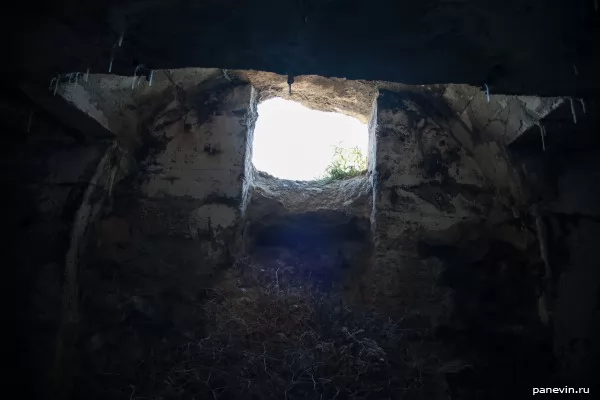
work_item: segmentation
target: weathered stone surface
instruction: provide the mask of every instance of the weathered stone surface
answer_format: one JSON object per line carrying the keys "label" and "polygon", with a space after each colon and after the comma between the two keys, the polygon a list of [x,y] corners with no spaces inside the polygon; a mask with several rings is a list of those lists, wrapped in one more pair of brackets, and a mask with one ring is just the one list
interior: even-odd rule
{"label": "weathered stone surface", "polygon": [[[80,340],[85,344],[82,361],[86,373],[80,378],[81,382],[94,381],[95,374],[107,368],[125,373],[137,363],[141,355],[167,341],[171,345],[194,337],[202,328],[202,319],[198,317],[196,307],[220,269],[231,264],[237,251],[247,153],[247,141],[256,115],[255,90],[245,82],[230,82],[219,76],[214,79],[205,77],[190,81],[164,74],[166,82],[157,82],[141,96],[132,100],[126,118],[141,130],[133,134],[120,130],[117,136],[130,150],[132,167],[131,174],[115,188],[113,206],[106,211],[109,217],[100,223],[99,235],[115,227],[121,231],[128,226],[129,236],[108,239],[99,237],[86,253],[87,266],[81,282],[86,294],[82,302],[85,318]],[[108,115],[109,125],[122,128],[128,126],[123,117],[109,110]],[[98,358],[98,354],[108,348],[112,355],[119,353],[120,360]],[[97,98],[105,101],[111,97],[118,99],[113,90]],[[124,317],[130,325],[130,330],[123,333],[121,325]],[[117,85],[116,91],[126,89]],[[120,279],[111,279],[116,273]]]}
{"label": "weathered stone surface", "polygon": [[[94,119],[115,134],[121,146],[126,149],[149,146],[148,141],[152,139],[147,132],[152,122],[160,112],[165,110],[169,105],[175,106],[179,100],[186,102],[185,93],[204,83],[210,79],[221,75],[221,71],[216,69],[186,68],[178,70],[162,70],[153,72],[152,83],[146,76],[120,76],[105,74],[90,74],[86,80],[80,76],[77,82],[61,81],[57,87],[57,96],[62,96],[74,106]],[[177,120],[184,117],[176,107],[169,112],[163,122],[169,123],[169,119]]]}
{"label": "weathered stone surface", "polygon": [[508,96],[491,94],[488,101],[486,93],[465,85],[447,85],[443,97],[458,118],[452,118],[449,122],[453,135],[476,162],[485,177],[493,186],[503,202],[509,207],[523,207],[527,201],[527,191],[507,152],[507,147],[523,133],[539,124],[550,113],[564,103],[564,99],[555,97],[543,98],[528,96]]}
{"label": "weathered stone surface", "polygon": [[[472,351],[456,351],[478,369],[480,378],[490,383],[485,388],[476,386],[470,378],[461,383],[454,380],[454,374],[447,374],[448,384],[453,393],[463,390],[475,391],[502,390],[499,379],[515,387],[525,385],[528,381],[505,373],[505,367],[520,359],[519,366],[526,360],[534,366],[536,380],[549,376],[551,336],[540,315],[537,293],[543,290],[539,277],[544,271],[537,255],[537,239],[527,226],[527,199],[523,190],[525,185],[510,157],[503,136],[487,128],[498,109],[487,112],[487,99],[478,93],[480,103],[467,114],[456,108],[462,99],[447,94],[380,91],[376,109],[374,188],[374,216],[373,220],[374,250],[373,262],[364,275],[364,299],[396,315],[417,315],[432,329],[436,330],[450,354],[467,345]],[[509,118],[500,123],[513,133],[520,124],[514,124]],[[496,351],[494,343],[511,343],[503,352]],[[540,106],[538,119],[548,109]],[[556,100],[544,100],[551,109]],[[511,112],[519,122],[521,114]],[[514,367],[524,373],[529,369]],[[468,375],[464,370],[455,376]]]}
{"label": "weathered stone surface", "polygon": [[[14,295],[14,303],[18,309],[8,317],[14,319],[15,342],[10,345],[16,356],[15,377],[23,386],[22,397],[48,399],[53,397],[58,333],[62,316],[65,270],[65,255],[71,240],[76,212],[81,207],[82,199],[99,162],[109,145],[107,142],[73,129],[73,125],[64,125],[42,107],[24,97],[0,95],[0,121],[3,130],[2,165],[1,177],[7,212],[4,220],[8,254],[5,265],[12,280],[7,286]],[[101,190],[93,192],[95,201],[100,201],[103,195]]]}
{"label": "weathered stone surface", "polygon": [[249,81],[259,92],[259,101],[263,101],[273,97],[279,97],[300,103],[309,108],[327,112],[336,112],[348,115],[357,119],[366,124],[371,116],[373,102],[377,95],[378,88],[384,86],[391,86],[397,88],[407,87],[406,85],[383,82],[374,82],[354,80],[349,80],[341,78],[326,78],[314,75],[300,76],[295,77],[292,86],[292,91],[290,95],[287,76],[273,73],[254,71],[226,71],[231,76],[238,76],[242,79]]}
{"label": "weathered stone surface", "polygon": [[[434,93],[398,92],[380,91],[376,109],[373,217],[374,254],[372,263],[363,276],[365,300],[395,315],[416,315],[432,329],[452,331],[445,345],[449,348],[458,345],[463,335],[485,335],[496,338],[506,337],[514,329],[523,329],[523,335],[513,339],[515,353],[490,355],[493,361],[479,359],[478,351],[489,355],[487,342],[474,342],[473,347],[479,349],[469,357],[474,364],[493,362],[501,364],[516,354],[523,354],[522,346],[535,353],[538,345],[545,343],[547,337],[540,325],[535,293],[538,283],[534,272],[540,267],[528,254],[536,245],[534,236],[513,222],[516,217],[509,206],[516,203],[513,192],[495,185],[498,168],[513,168],[506,154],[496,151],[494,158],[486,158],[476,151],[481,145],[499,150],[495,136],[483,136],[460,121],[444,98]],[[518,286],[511,286],[519,280],[520,268],[507,269],[505,265],[533,265]],[[491,279],[514,283],[506,286],[498,281],[485,292],[479,288]],[[498,312],[513,316],[501,319],[486,307],[498,307]],[[473,322],[473,318],[489,321],[482,325]],[[508,171],[503,170],[505,180],[510,178]],[[513,295],[521,300],[506,300]]]}
{"label": "weathered stone surface", "polygon": [[[371,212],[371,186],[367,176],[362,176],[331,182],[309,182],[281,180],[260,172],[255,172],[251,183],[249,200],[244,219],[246,228],[245,243],[249,251],[255,244],[299,246],[308,246],[315,245],[319,242],[340,243],[350,240],[361,240],[369,242],[369,220]],[[335,254],[335,250],[327,249]]]}
{"label": "weathered stone surface", "polygon": [[[85,255],[81,277],[83,389],[106,367],[124,376],[157,346],[177,346],[203,336],[199,304],[220,270],[243,254],[272,271],[344,292],[352,300],[435,333],[434,341],[443,349],[430,357],[461,357],[476,368],[487,388],[467,387],[474,393],[499,389],[499,382],[521,382],[530,366],[541,376],[550,376],[550,326],[554,326],[554,351],[567,375],[591,369],[597,320],[594,300],[600,286],[591,255],[597,235],[597,192],[594,185],[597,139],[579,145],[566,133],[561,143],[550,125],[546,153],[540,146],[536,123],[564,110],[566,103],[557,97],[545,99],[491,95],[489,104],[482,90],[464,85],[443,85],[414,88],[382,82],[361,82],[298,76],[290,98],[285,76],[253,72],[190,69],[178,71],[156,71],[152,86],[143,78],[90,75],[89,81],[60,86],[59,93],[112,131],[129,153],[119,161],[129,161],[130,173],[110,194],[115,194],[99,215],[94,238]],[[257,100],[279,95],[300,101],[307,105],[370,119],[369,169],[365,176],[330,183],[283,181],[255,171],[250,160]],[[36,196],[44,184],[57,183],[56,192],[36,198],[36,210],[54,224],[72,192],[63,186],[76,184],[102,152],[97,149],[55,147],[39,168],[53,170],[52,180],[30,183]],[[59,296],[55,260],[42,256],[35,288],[46,287],[41,299]],[[50,323],[54,314],[41,303],[33,304],[35,318]],[[31,227],[28,244],[49,232],[47,225]],[[466,388],[459,375],[447,379],[453,393]],[[541,216],[533,223],[530,214],[531,201],[540,201]],[[515,149],[527,141],[526,158]],[[498,343],[508,343],[505,351],[497,351]],[[42,285],[52,275],[54,284]]]}
{"label": "weathered stone surface", "polygon": [[597,165],[600,140],[597,134],[600,121],[597,113],[589,112],[600,104],[597,98],[586,99],[587,113],[582,113],[581,104],[576,102],[577,124],[573,120],[572,110],[568,101],[542,121],[546,128],[546,151],[542,150],[539,130],[535,127],[521,136],[511,144],[510,150],[526,181],[534,205],[541,258],[544,262],[543,285],[540,294],[541,311],[545,311],[547,324],[552,328],[552,351],[557,361],[557,375],[566,381],[575,383],[594,382],[600,359],[600,315],[598,311],[598,295],[600,291],[600,279],[596,251],[598,245],[600,205],[598,186],[599,171]]}
{"label": "weathered stone surface", "polygon": [[[81,90],[77,93],[79,96],[75,102],[69,97],[76,88],[68,84],[68,93],[64,93],[68,96],[53,96],[51,91],[32,84],[22,84],[20,89],[33,101],[40,107],[59,120],[62,121],[76,131],[83,132],[88,136],[109,140],[114,136],[108,128],[106,120],[101,112],[90,104],[89,98],[86,92]],[[76,103],[83,112],[78,112],[71,107],[69,103],[73,104]]]}
{"label": "weathered stone surface", "polygon": [[[247,141],[255,118],[255,95],[252,86],[239,81],[231,83],[220,76],[210,79],[210,74],[200,76],[187,73],[180,78],[173,74],[165,74],[168,84],[160,80],[142,97],[147,104],[154,102],[164,107],[137,123],[148,129],[143,135],[148,141],[141,146],[151,146],[138,152],[137,165],[143,169],[136,178],[138,202],[128,217],[133,220],[132,229],[140,229],[145,234],[166,234],[194,240],[206,240],[217,243],[227,251],[233,251],[233,240],[239,222],[248,145]],[[161,100],[164,91],[161,86],[167,85],[174,93],[169,102]],[[139,111],[138,118],[145,118],[144,108]],[[190,76],[197,78],[190,81]]]}
{"label": "weathered stone surface", "polygon": [[419,94],[383,92],[378,99],[376,136],[375,203],[374,234],[386,248],[403,249],[413,255],[420,231],[423,235],[430,231],[445,231],[459,223],[477,224],[485,220],[492,209],[498,205],[493,189],[486,180],[479,166],[469,153],[454,136],[444,114],[435,107],[436,99]]}
{"label": "weathered stone surface", "polygon": [[[502,136],[507,144],[564,102],[560,97],[513,96],[491,93],[489,102],[484,88],[462,84],[409,85],[394,82],[353,80],[309,75],[295,77],[291,96],[287,82],[287,76],[268,72],[239,70],[222,70],[211,68],[184,68],[173,70],[157,70],[153,72],[152,84],[144,77],[122,76],[103,74],[91,74],[86,82],[81,77],[76,83],[60,82],[57,92],[124,140],[135,135],[140,113],[148,117],[147,112],[155,112],[156,105],[150,108],[151,99],[159,93],[165,93],[164,100],[159,107],[163,107],[175,98],[169,94],[173,85],[189,91],[209,79],[219,78],[227,80],[249,82],[257,91],[257,102],[274,97],[282,97],[321,111],[338,112],[354,117],[366,123],[370,119],[374,100],[381,89],[397,92],[407,91],[442,96],[469,129],[478,131],[485,137],[498,139]],[[581,108],[580,102],[576,100],[578,112]]]}
{"label": "weathered stone surface", "polygon": [[213,234],[213,229],[215,234],[218,234],[220,230],[231,228],[235,228],[236,223],[238,223],[238,214],[235,209],[225,205],[219,204],[207,204],[192,211],[189,222],[190,236],[195,237],[204,234]]}
{"label": "weathered stone surface", "polygon": [[480,136],[480,142],[493,139],[509,144],[524,132],[529,129],[566,101],[560,97],[512,96],[490,93],[489,98],[485,92],[471,86],[451,84],[446,86],[443,96],[450,106],[456,113],[469,130],[476,131]]}
{"label": "weathered stone surface", "polygon": [[265,221],[289,215],[298,215],[310,212],[335,213],[339,212],[345,214],[350,218],[354,217],[368,219],[371,211],[371,188],[370,183],[366,176],[361,176],[328,182],[313,181],[309,182],[285,180],[274,178],[264,173],[256,172],[251,183],[251,199],[247,211],[247,221]]}
{"label": "weathered stone surface", "polygon": [[[249,107],[252,88],[247,85],[234,88],[225,98],[218,99],[224,105],[207,122],[196,110],[189,110],[180,120],[170,124],[162,131],[156,128],[170,122],[165,120],[169,114],[181,112],[180,104],[175,102],[167,106],[163,113],[153,124],[156,130],[153,134],[158,141],[166,141],[166,147],[155,160],[152,168],[153,174],[149,176],[142,189],[149,197],[172,196],[187,196],[198,199],[213,195],[235,198],[240,196],[240,178],[243,174],[245,158],[247,128],[245,122],[246,111]],[[207,104],[200,106],[202,110]]]}
{"label": "weathered stone surface", "polygon": [[245,227],[244,234],[245,251],[258,266],[279,271],[281,278],[295,282],[298,286],[309,285],[328,291],[343,291],[350,302],[363,302],[363,285],[361,275],[369,262],[372,252],[370,229],[370,219],[372,208],[372,189],[368,175],[330,182],[281,180],[255,170],[250,185],[248,203],[243,222]]}
{"label": "weathered stone surface", "polygon": [[[140,186],[138,194],[146,204],[153,199],[178,202],[191,213],[199,208],[203,218],[207,218],[206,211],[211,210],[218,214],[238,214],[241,202],[247,154],[250,157],[248,141],[252,121],[256,118],[255,109],[256,95],[251,86],[241,81],[228,82],[218,70],[191,69],[178,71],[155,71],[151,86],[147,77],[120,77],[91,75],[87,81],[80,79],[78,83],[60,84],[58,92],[81,110],[100,120],[116,133],[117,140],[134,155],[130,159],[133,170],[144,171],[136,177],[136,184]],[[192,226],[195,217],[191,215],[185,219]],[[178,231],[189,233],[191,228]],[[218,207],[207,207],[211,204],[221,205]],[[99,108],[103,109],[101,113],[94,112]],[[230,208],[223,212],[223,207]]]}
{"label": "weathered stone surface", "polygon": [[82,256],[88,244],[92,227],[110,199],[115,181],[116,176],[119,171],[123,157],[121,149],[114,142],[107,150],[99,161],[91,178],[86,188],[73,220],[68,247],[65,256],[61,319],[60,326],[56,336],[56,354],[54,364],[54,379],[55,389],[60,393],[69,392],[77,369],[73,362],[76,358],[78,350],[75,344],[79,335],[81,314],[80,307],[80,276],[82,268]]}
{"label": "weathered stone surface", "polygon": [[593,373],[599,365],[598,358],[600,354],[600,343],[597,335],[600,331],[600,317],[598,309],[598,296],[600,292],[600,272],[595,254],[600,236],[600,221],[584,217],[577,221],[564,221],[565,229],[559,232],[565,235],[559,243],[554,237],[553,246],[562,246],[566,253],[566,259],[559,263],[554,257],[552,265],[554,273],[560,275],[554,278],[556,283],[556,297],[553,305],[554,339],[554,352],[561,364],[561,372],[566,376],[572,379],[579,379],[583,381],[592,377]]}

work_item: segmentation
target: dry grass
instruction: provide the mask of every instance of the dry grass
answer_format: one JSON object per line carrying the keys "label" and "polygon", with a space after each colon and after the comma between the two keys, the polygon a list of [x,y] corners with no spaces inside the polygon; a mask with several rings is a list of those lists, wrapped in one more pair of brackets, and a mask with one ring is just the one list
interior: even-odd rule
{"label": "dry grass", "polygon": [[324,174],[320,179],[321,181],[330,182],[336,180],[341,180],[365,174],[367,170],[367,158],[358,147],[350,148],[341,147],[341,143],[334,148],[334,155]]}
{"label": "dry grass", "polygon": [[267,399],[365,399],[426,398],[423,389],[425,377],[408,355],[408,337],[421,334],[388,319],[381,318],[372,312],[358,312],[343,304],[339,298],[319,292],[306,283],[291,280],[280,270],[267,270],[243,261],[228,272],[223,282],[212,290],[212,295],[204,306],[208,321],[206,336],[179,349],[172,357],[172,363],[163,381],[160,398]]}

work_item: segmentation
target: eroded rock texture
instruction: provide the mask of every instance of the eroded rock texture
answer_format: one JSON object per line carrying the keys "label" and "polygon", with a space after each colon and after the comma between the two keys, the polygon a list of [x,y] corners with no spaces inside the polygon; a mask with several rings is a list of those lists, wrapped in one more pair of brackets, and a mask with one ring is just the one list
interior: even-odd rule
{"label": "eroded rock texture", "polygon": [[277,179],[257,171],[251,183],[249,202],[246,209],[244,238],[247,253],[253,255],[253,260],[262,265],[279,264],[287,273],[331,290],[335,288],[351,291],[359,290],[357,274],[364,269],[372,250],[370,223],[372,193],[370,181],[364,176],[330,182],[302,182]]}
{"label": "eroded rock texture", "polygon": [[[316,214],[322,219],[324,226],[328,225],[333,228],[353,221],[365,231],[369,231],[368,224],[371,212],[371,184],[365,175],[343,180],[328,182],[307,182],[283,180],[271,177],[263,173],[256,172],[251,183],[251,195],[246,210],[246,220],[250,223],[267,227],[274,224],[285,224],[285,219],[305,215]],[[289,226],[293,225],[290,220]]]}
{"label": "eroded rock texture", "polygon": [[[1,117],[3,130],[2,163],[2,181],[7,200],[6,233],[8,256],[5,264],[16,281],[6,286],[14,294],[15,308],[10,310],[9,322],[15,321],[15,341],[6,354],[15,355],[15,381],[23,384],[23,398],[51,398],[55,393],[53,389],[63,375],[57,368],[57,358],[72,360],[72,346],[79,320],[77,291],[80,285],[79,260],[91,234],[90,226],[102,213],[116,170],[120,165],[121,158],[109,139],[87,137],[85,133],[59,122],[43,108],[16,93],[4,92],[1,98]],[[68,292],[72,301],[67,313],[65,297]],[[67,330],[71,343],[64,343],[61,339]],[[67,254],[69,254],[71,273],[67,276]],[[97,168],[102,161],[103,167]]]}
{"label": "eroded rock texture", "polygon": [[[220,79],[208,79],[195,86],[174,85],[146,96],[144,102],[152,112],[144,114],[145,107],[140,107],[137,121],[141,146],[130,149],[134,172],[115,189],[112,210],[98,225],[95,240],[91,243],[82,283],[85,288],[82,299],[85,327],[81,333],[84,371],[79,381],[79,391],[98,384],[98,390],[119,387],[118,381],[99,382],[96,377],[108,368],[131,378],[131,368],[139,361],[139,357],[155,349],[160,351],[193,339],[202,329],[202,318],[197,313],[197,308],[218,271],[232,263],[238,241],[248,133],[255,116],[254,88],[242,82],[232,84]],[[116,395],[107,392],[99,397]]]}
{"label": "eroded rock texture", "polygon": [[[510,387],[525,387],[532,377],[521,377],[534,363],[537,377],[545,376],[548,367],[549,335],[538,316],[539,274],[544,272],[536,257],[537,246],[535,235],[528,231],[518,214],[523,211],[520,185],[502,142],[462,124],[450,106],[438,97],[409,92],[397,93],[382,91],[377,99],[376,158],[374,174],[373,230],[375,247],[375,261],[367,274],[368,300],[400,315],[417,314],[425,325],[438,330],[438,338],[450,348],[461,347],[470,342],[470,351],[461,354],[475,365],[481,377],[480,384],[467,379],[472,387],[463,387],[459,377],[473,373],[468,367],[448,375],[449,385],[458,391],[466,389],[476,391],[503,390],[498,380],[511,382]],[[483,147],[492,156],[482,157],[480,152]],[[505,351],[498,351],[497,343],[505,343]],[[505,373],[506,367],[517,373]]]}
{"label": "eroded rock texture", "polygon": [[596,163],[598,156],[598,114],[590,111],[598,106],[598,99],[585,99],[587,113],[582,113],[582,104],[574,104],[577,120],[575,125],[570,104],[565,104],[542,121],[547,130],[547,151],[542,150],[539,129],[535,127],[512,144],[511,149],[523,172],[527,176],[531,195],[536,203],[535,214],[541,247],[540,252],[546,264],[544,304],[547,306],[550,324],[553,328],[553,350],[562,375],[579,384],[592,381],[600,358],[600,350],[597,339],[600,325],[599,300],[600,277],[595,249],[598,243],[599,223],[598,219],[600,199],[597,185],[599,173]]}
{"label": "eroded rock texture", "polygon": [[[567,382],[590,377],[596,365],[598,324],[597,295],[600,282],[593,254],[598,234],[596,151],[597,101],[571,102],[565,99],[494,95],[466,85],[405,86],[386,82],[347,82],[316,77],[299,77],[296,94],[289,95],[285,76],[253,72],[190,69],[155,71],[151,86],[149,77],[91,75],[88,80],[57,85],[57,94],[81,110],[79,129],[115,133],[108,141],[90,138],[49,121],[29,123],[28,102],[21,105],[10,128],[20,132],[42,129],[45,137],[24,136],[35,151],[14,153],[7,176],[14,193],[29,199],[11,221],[18,228],[20,283],[31,287],[21,296],[30,316],[20,321],[22,331],[34,327],[23,343],[39,342],[39,347],[30,348],[32,358],[40,358],[40,385],[87,398],[128,398],[135,393],[181,396],[149,378],[182,346],[208,337],[202,307],[209,292],[211,301],[219,299],[213,284],[228,267],[250,261],[262,276],[293,283],[296,287],[315,286],[344,300],[338,307],[362,307],[399,321],[408,334],[405,351],[426,382],[435,382],[431,398],[494,398],[548,383],[549,378]],[[257,101],[281,95],[317,108],[340,111],[369,121],[370,151],[366,175],[330,183],[281,181],[255,170],[250,161]],[[78,294],[74,313],[64,295],[75,287],[59,277],[75,266]],[[52,381],[49,371],[60,364],[64,383]],[[76,344],[60,355],[51,343]],[[36,254],[26,251],[38,242],[43,245]],[[32,166],[26,175],[20,165]],[[88,215],[79,225],[77,215]]]}

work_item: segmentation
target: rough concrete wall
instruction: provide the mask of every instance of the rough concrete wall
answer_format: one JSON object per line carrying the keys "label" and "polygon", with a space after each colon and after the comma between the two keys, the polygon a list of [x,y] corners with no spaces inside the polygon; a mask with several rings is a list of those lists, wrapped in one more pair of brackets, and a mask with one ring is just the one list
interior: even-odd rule
{"label": "rough concrete wall", "polygon": [[[443,98],[454,114],[448,122],[455,138],[476,162],[485,178],[495,189],[500,199],[509,207],[517,211],[529,202],[531,194],[513,165],[506,148],[518,137],[535,126],[539,125],[541,120],[564,103],[564,99],[558,97],[512,96],[488,94],[468,85],[447,85],[443,92]],[[544,146],[540,140],[539,147]]]}
{"label": "rough concrete wall", "polygon": [[255,172],[250,188],[251,194],[244,218],[245,233],[244,238],[246,253],[260,265],[280,265],[282,273],[328,289],[343,287],[347,291],[358,291],[360,284],[358,277],[363,269],[371,250],[369,217],[371,213],[371,186],[368,177],[360,176],[338,181],[326,182],[305,182],[276,179],[262,172]]}
{"label": "rough concrete wall", "polygon": [[[232,82],[219,78],[189,85],[174,83],[164,90],[145,97],[140,116],[148,117],[137,122],[144,129],[138,134],[144,139],[141,146],[134,151],[137,170],[116,188],[112,213],[98,223],[95,240],[86,257],[87,265],[82,284],[85,288],[83,303],[85,317],[81,339],[85,349],[83,357],[86,372],[80,377],[77,390],[85,392],[91,387],[99,388],[103,385],[96,374],[107,369],[127,377],[143,355],[169,348],[197,336],[202,329],[202,319],[198,314],[198,306],[219,270],[232,262],[232,255],[237,251],[248,147],[247,142],[256,117],[255,91],[248,83]],[[108,386],[118,387],[116,380]],[[98,397],[114,395],[98,393]]]}
{"label": "rough concrete wall", "polygon": [[[465,224],[475,225],[481,223],[494,206],[493,191],[486,183],[476,163],[461,147],[448,130],[443,116],[436,112],[431,104],[434,99],[412,93],[395,93],[382,90],[377,101],[376,128],[375,136],[374,205],[373,232],[376,246],[374,279],[371,295],[379,299],[401,298],[393,301],[395,307],[407,312],[410,308],[427,309],[426,303],[439,310],[429,310],[434,314],[441,313],[443,293],[426,293],[418,282],[428,286],[439,272],[435,267],[423,266],[418,256],[418,242],[425,237],[437,234],[451,241],[462,233],[451,229]],[[403,280],[414,282],[409,291],[401,284]]]}
{"label": "rough concrete wall", "polygon": [[[352,80],[348,80],[344,78],[326,78],[314,75],[302,76],[295,76],[290,95],[287,76],[258,71],[226,71],[231,76],[238,76],[242,79],[249,81],[253,86],[259,90],[260,102],[275,97],[279,97],[300,103],[309,108],[321,111],[341,113],[357,119],[366,124],[371,116],[373,101],[377,95],[378,87],[390,83]],[[407,85],[395,84],[403,87]]]}
{"label": "rough concrete wall", "polygon": [[251,185],[251,199],[248,205],[246,216],[246,222],[250,224],[259,224],[263,226],[290,223],[296,217],[311,213],[322,217],[324,226],[328,224],[333,227],[355,220],[362,226],[365,231],[369,230],[368,223],[371,207],[371,184],[365,175],[343,180],[328,182],[307,182],[284,180],[271,177],[264,173],[256,172]]}
{"label": "rough concrete wall", "polygon": [[104,74],[90,74],[87,80],[81,77],[75,82],[67,76],[56,85],[56,95],[52,99],[63,97],[74,107],[96,120],[99,124],[109,130],[118,138],[120,146],[126,149],[132,149],[145,145],[146,136],[142,136],[147,129],[143,123],[153,117],[177,97],[177,88],[183,89],[178,93],[183,94],[211,78],[222,75],[219,69],[186,68],[177,70],[166,70],[154,71],[151,83],[148,76],[133,76],[133,70],[131,75],[125,76],[119,76]]}
{"label": "rough concrete wall", "polygon": [[[540,261],[535,237],[526,226],[527,205],[531,194],[512,165],[506,147],[562,101],[558,99],[521,98],[492,95],[489,103],[484,92],[472,87],[454,85],[413,88],[393,87],[397,92],[383,90],[372,109],[369,178],[338,182],[327,186],[252,179],[250,126],[256,116],[253,108],[257,95],[231,72],[195,70],[159,71],[151,88],[145,80],[131,77],[92,77],[88,86],[92,96],[70,96],[85,102],[80,108],[100,118],[92,109],[102,109],[109,127],[116,129],[120,140],[130,146],[138,172],[120,187],[111,216],[98,223],[96,249],[91,252],[85,282],[87,290],[86,311],[89,316],[84,337],[90,371],[101,370],[115,353],[124,354],[122,368],[132,363],[160,339],[168,336],[175,344],[201,330],[193,311],[217,266],[239,251],[236,228],[242,216],[251,228],[247,233],[256,243],[253,256],[288,266],[298,274],[311,273],[325,283],[348,279],[359,285],[357,294],[368,303],[384,307],[384,312],[410,319],[416,328],[445,328],[453,339],[445,344],[449,349],[472,339],[472,354],[457,353],[478,364],[497,364],[499,371],[487,370],[485,377],[511,370],[511,358],[541,362],[538,372],[543,375],[546,333],[538,307]],[[341,82],[311,78],[296,97],[312,106],[350,107],[349,113],[363,113],[376,85],[350,83],[361,95],[346,105]],[[371,251],[369,237],[364,232],[370,215],[375,247],[371,268],[364,269]],[[510,343],[512,351],[501,355],[484,338]],[[276,85],[265,92],[267,97],[285,90],[285,77],[277,77]],[[118,329],[123,314],[130,332],[119,336]],[[268,87],[271,78],[262,76],[261,85]],[[98,357],[105,349],[111,349],[104,360]],[[311,89],[324,91],[311,99]],[[492,354],[491,359],[478,359],[479,354]],[[371,209],[369,198],[371,185],[374,193]],[[65,95],[78,87],[71,85]]]}
{"label": "rough concrete wall", "polygon": [[53,372],[55,389],[58,395],[67,397],[72,390],[73,378],[78,368],[77,353],[77,342],[81,319],[80,308],[80,275],[82,267],[82,257],[87,247],[92,231],[92,227],[112,200],[113,187],[116,182],[118,174],[123,175],[122,171],[124,156],[117,143],[113,142],[106,150],[98,162],[82,197],[81,202],[74,216],[64,263],[64,280],[62,286],[62,298],[61,323],[57,335],[55,357]]}
{"label": "rough concrete wall", "polygon": [[553,329],[553,351],[558,361],[560,375],[566,383],[588,386],[595,384],[600,358],[600,271],[598,267],[597,249],[600,232],[600,191],[598,187],[600,172],[597,166],[599,139],[597,134],[600,121],[597,111],[600,103],[597,98],[588,98],[586,102],[587,114],[582,113],[577,103],[577,125],[573,119],[570,103],[565,104],[542,123],[547,127],[546,152],[541,148],[539,130],[535,128],[526,133],[511,145],[510,149],[531,190],[536,195],[532,199],[535,203],[537,225],[536,229],[541,242],[540,251],[546,264],[545,278],[546,284],[543,296],[547,322]]}
{"label": "rough concrete wall", "polygon": [[[52,398],[57,337],[61,324],[63,304],[62,300],[66,258],[72,236],[75,218],[94,173],[110,142],[92,139],[59,123],[37,106],[13,93],[4,93],[2,97],[1,122],[3,131],[2,158],[2,182],[8,202],[5,229],[10,244],[7,266],[14,270],[15,282],[7,284],[14,292],[17,310],[10,310],[10,315],[16,311],[15,345],[8,346],[15,352],[16,366],[15,382],[20,382],[23,392],[19,395],[25,398]],[[85,230],[87,223],[80,226]]]}
{"label": "rough concrete wall", "polygon": [[478,223],[483,221],[497,205],[493,195],[493,189],[485,179],[478,164],[454,136],[444,116],[434,106],[435,98],[411,93],[395,93],[383,91],[378,98],[377,112],[375,177],[377,186],[375,197],[376,221],[376,234],[382,242],[394,242],[394,250],[409,255],[417,254],[415,240],[421,233],[446,231],[456,224]]}
{"label": "rough concrete wall", "polygon": [[590,384],[600,365],[600,342],[598,338],[600,333],[600,268],[598,268],[597,252],[598,240],[600,236],[600,224],[597,213],[593,218],[587,215],[560,221],[564,224],[562,232],[553,238],[555,245],[558,239],[567,251],[567,257],[552,266],[560,271],[556,283],[556,296],[553,307],[554,343],[554,351],[561,364],[561,371],[567,380]]}
{"label": "rough concrete wall", "polygon": [[[481,374],[479,382],[489,382],[468,388],[485,392],[503,389],[497,383],[504,380],[513,387],[526,384],[530,379],[502,372],[525,367],[512,365],[517,360],[534,360],[537,377],[547,373],[548,335],[541,323],[537,308],[540,266],[534,234],[524,228],[508,205],[514,203],[510,191],[499,190],[487,171],[495,171],[497,165],[509,165],[509,160],[504,157],[483,158],[462,143],[463,138],[479,138],[482,144],[493,145],[462,124],[439,94],[381,92],[377,100],[377,125],[375,131],[374,207],[373,230],[375,249],[373,263],[366,275],[366,300],[394,315],[415,318],[415,325],[436,331],[448,353],[469,360]],[[510,343],[511,352],[498,352],[492,343]],[[454,383],[449,379],[449,385],[455,390],[466,389]],[[470,350],[465,352],[464,343],[469,343]]]}

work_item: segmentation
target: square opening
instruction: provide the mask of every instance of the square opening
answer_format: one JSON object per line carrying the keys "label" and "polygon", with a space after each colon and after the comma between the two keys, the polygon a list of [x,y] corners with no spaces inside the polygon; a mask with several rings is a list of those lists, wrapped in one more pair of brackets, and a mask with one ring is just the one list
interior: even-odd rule
{"label": "square opening", "polygon": [[368,142],[369,142],[368,126],[357,119],[340,113],[326,112],[309,109],[300,103],[280,98],[272,98],[258,104],[258,118],[254,127],[252,161],[257,170],[265,172],[277,178],[283,179],[305,181],[342,179],[363,174],[367,169]]}

